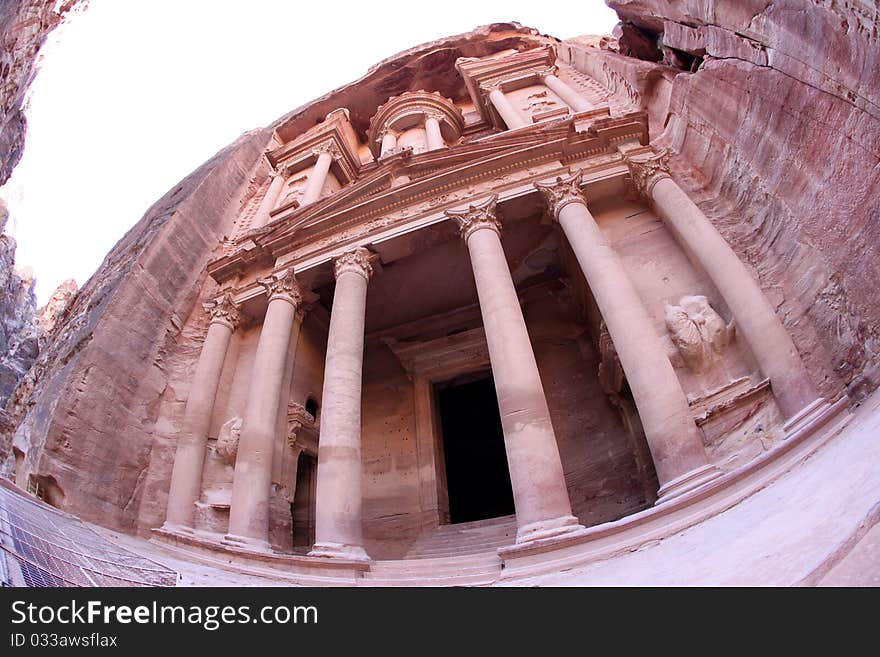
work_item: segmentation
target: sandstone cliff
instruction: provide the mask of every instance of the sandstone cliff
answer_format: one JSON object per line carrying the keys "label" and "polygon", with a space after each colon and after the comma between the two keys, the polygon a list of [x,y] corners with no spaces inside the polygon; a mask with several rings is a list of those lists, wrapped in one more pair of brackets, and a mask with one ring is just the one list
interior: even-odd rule
{"label": "sandstone cliff", "polygon": [[150,460],[158,408],[164,396],[174,396],[166,381],[166,354],[173,349],[185,319],[195,306],[204,282],[205,263],[223,239],[238,214],[242,198],[249,188],[250,178],[269,139],[269,130],[259,130],[246,134],[195,171],[150,208],[142,219],[121,239],[64,312],[45,349],[17,389],[7,408],[17,428],[12,445],[24,455],[23,473],[16,483],[25,487],[29,475],[39,482],[52,504],[107,526],[130,529],[139,503],[143,478]]}
{"label": "sandstone cliff", "polygon": [[619,53],[575,38],[560,49],[583,70],[589,70],[616,93],[649,110],[654,144],[671,149],[674,170],[689,192],[758,277],[793,337],[822,393],[834,397],[846,392],[855,399],[861,399],[880,383],[880,313],[876,282],[880,277],[880,67],[880,9],[871,2],[830,3],[819,0],[750,0],[724,2],[652,0],[607,0],[620,16]]}
{"label": "sandstone cliff", "polygon": [[4,203],[0,199],[0,408],[4,405],[18,382],[36,358],[38,347],[38,338],[34,324],[36,302],[33,278],[21,274],[15,270],[14,264],[16,245],[15,240],[2,232],[8,218],[8,212]]}

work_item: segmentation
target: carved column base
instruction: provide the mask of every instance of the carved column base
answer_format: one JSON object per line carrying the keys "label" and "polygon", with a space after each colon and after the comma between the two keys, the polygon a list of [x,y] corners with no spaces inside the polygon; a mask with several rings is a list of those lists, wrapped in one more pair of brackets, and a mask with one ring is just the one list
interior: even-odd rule
{"label": "carved column base", "polygon": [[316,543],[309,552],[307,556],[355,561],[370,561],[370,558],[363,547],[355,545],[347,545],[339,543]]}
{"label": "carved column base", "polygon": [[516,540],[516,544],[519,545],[546,539],[559,537],[579,532],[585,530],[576,517],[569,515],[548,520],[544,520],[528,524],[518,527]]}
{"label": "carved column base", "polygon": [[705,464],[669,481],[660,488],[658,492],[658,498],[655,505],[659,505],[684,494],[722,475],[722,472],[714,464]]}
{"label": "carved column base", "polygon": [[824,398],[819,397],[804,407],[785,422],[782,428],[788,438],[795,433],[800,431],[815,421],[821,418],[823,414],[830,406]]}
{"label": "carved column base", "polygon": [[272,552],[269,542],[264,540],[243,536],[232,534],[226,534],[223,539],[223,543],[232,547],[244,548],[246,549],[265,552]]}

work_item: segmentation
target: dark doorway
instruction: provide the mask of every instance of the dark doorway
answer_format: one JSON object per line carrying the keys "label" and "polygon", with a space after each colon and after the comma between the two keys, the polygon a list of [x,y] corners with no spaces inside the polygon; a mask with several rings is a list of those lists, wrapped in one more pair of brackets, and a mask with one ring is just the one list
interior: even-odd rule
{"label": "dark doorway", "polygon": [[451,523],[473,521],[514,514],[514,504],[494,383],[490,373],[483,373],[459,378],[436,386],[436,395],[441,422]]}
{"label": "dark doorway", "polygon": [[314,544],[315,536],[315,498],[317,465],[315,458],[303,451],[299,454],[294,499],[291,508],[294,552],[300,552],[305,553]]}

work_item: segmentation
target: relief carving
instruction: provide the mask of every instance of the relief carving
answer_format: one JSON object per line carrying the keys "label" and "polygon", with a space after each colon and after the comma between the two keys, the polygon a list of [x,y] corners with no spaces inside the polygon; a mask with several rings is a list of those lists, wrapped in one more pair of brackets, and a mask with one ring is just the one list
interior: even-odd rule
{"label": "relief carving", "polygon": [[667,305],[665,311],[665,323],[671,339],[686,366],[695,373],[701,373],[711,369],[733,337],[735,332],[734,323],[726,324],[719,314],[712,308],[704,295],[682,297],[678,305]]}
{"label": "relief carving", "polygon": [[215,448],[217,454],[223,461],[229,465],[235,464],[243,420],[241,417],[236,416],[224,423],[219,431]]}

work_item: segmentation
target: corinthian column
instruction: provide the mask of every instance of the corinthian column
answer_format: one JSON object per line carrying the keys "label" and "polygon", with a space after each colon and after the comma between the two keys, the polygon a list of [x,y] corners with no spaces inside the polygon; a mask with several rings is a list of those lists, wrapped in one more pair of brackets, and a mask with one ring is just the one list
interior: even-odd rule
{"label": "corinthian column", "polygon": [[444,148],[446,145],[441,132],[440,125],[441,115],[430,114],[425,117],[425,127],[427,139],[427,150],[431,151]]}
{"label": "corinthian column", "polygon": [[504,93],[499,87],[495,86],[490,88],[488,96],[489,100],[498,112],[508,129],[514,129],[522,127],[528,124],[526,120],[522,115],[510,102]]}
{"label": "corinthian column", "polygon": [[553,216],[560,224],[577,259],[607,327],[629,384],[646,436],[660,484],[659,501],[665,501],[717,476],[721,473],[708,462],[700,432],[693,419],[687,400],[651,319],[625,269],[593,218],[580,191],[581,172],[550,184],[536,184]]}
{"label": "corinthian column", "polygon": [[517,544],[565,534],[583,529],[572,513],[555,435],[533,351],[519,302],[500,239],[500,222],[495,213],[497,196],[492,196],[488,201],[478,206],[472,205],[465,211],[448,211],[444,213],[459,225],[471,259],[497,396],[504,437],[517,521]]}
{"label": "corinthian column", "polygon": [[286,179],[282,172],[273,172],[272,179],[268,190],[266,194],[263,198],[257,211],[254,223],[254,227],[260,227],[268,223],[270,219],[270,212],[275,206],[283,188]]}
{"label": "corinthian column", "polygon": [[819,402],[819,396],[791,338],[758,284],[715,227],[670,176],[666,152],[646,157],[627,157],[633,181],[642,194],[652,202],[661,218],[684,249],[708,275],[735,317],[738,335],[742,335],[756,359],[763,374],[770,379],[772,391],[783,414],[788,420]]}
{"label": "corinthian column", "polygon": [[316,162],[307,182],[301,201],[301,205],[304,206],[312,203],[319,199],[324,187],[330,167],[336,154],[336,149],[332,144],[328,143],[321,146],[315,151],[317,158]]}
{"label": "corinthian column", "polygon": [[541,76],[544,85],[554,92],[558,96],[572,109],[576,112],[581,112],[593,109],[593,106],[574,89],[551,73]]}
{"label": "corinthian column", "polygon": [[382,136],[381,148],[380,153],[380,157],[383,157],[387,155],[397,147],[397,138],[393,131],[389,127]]}
{"label": "corinthian column", "polygon": [[221,374],[230,339],[240,320],[238,309],[229,295],[225,295],[212,302],[204,304],[205,310],[211,314],[210,325],[198,361],[185,408],[183,424],[178,443],[173,467],[164,527],[168,529],[192,529],[194,506],[200,495],[207,438]]}
{"label": "corinthian column", "polygon": [[268,550],[269,503],[271,490],[272,462],[279,409],[281,405],[281,391],[290,340],[297,340],[303,315],[298,311],[302,303],[302,294],[291,268],[258,281],[266,290],[269,301],[252,369],[250,390],[243,421],[235,467],[228,534],[226,540]]}
{"label": "corinthian column", "polygon": [[362,518],[361,407],[362,377],[366,299],[368,283],[372,270],[369,250],[358,248],[334,260],[336,284],[331,314],[325,364],[317,469],[315,545],[309,554],[313,556],[362,560],[369,558],[363,547]]}

